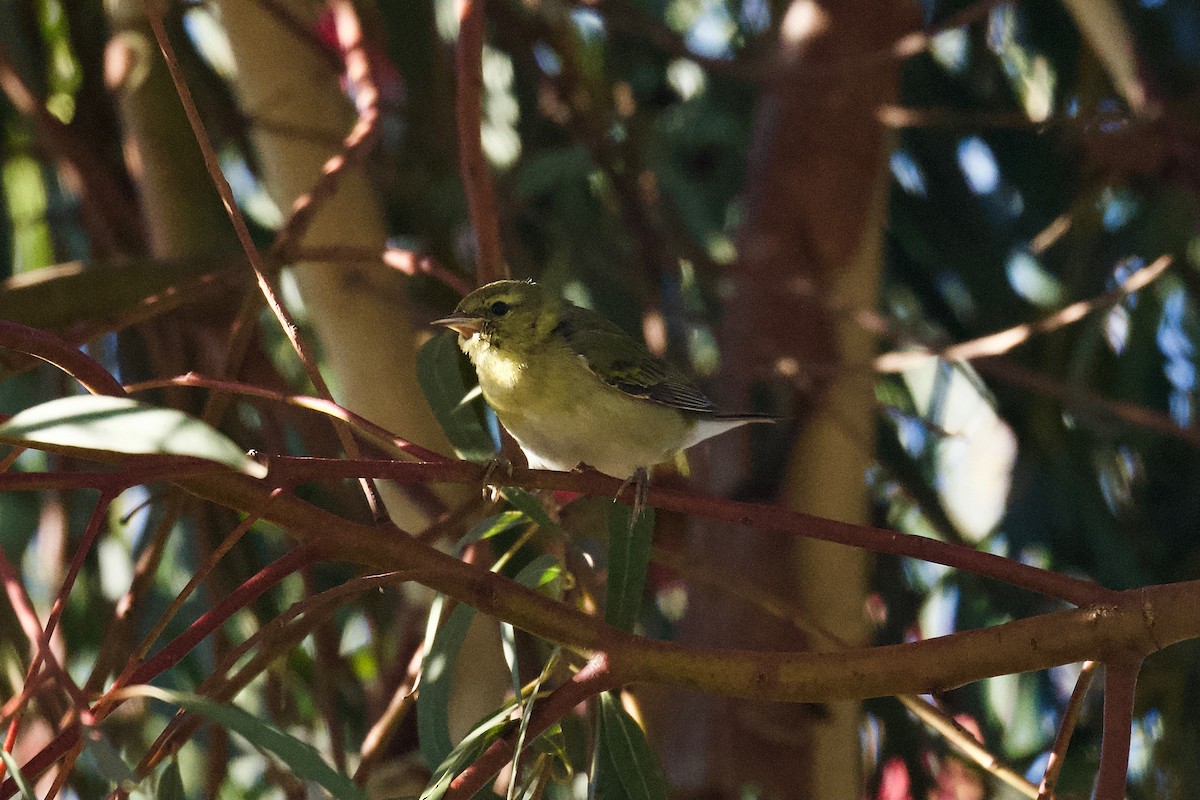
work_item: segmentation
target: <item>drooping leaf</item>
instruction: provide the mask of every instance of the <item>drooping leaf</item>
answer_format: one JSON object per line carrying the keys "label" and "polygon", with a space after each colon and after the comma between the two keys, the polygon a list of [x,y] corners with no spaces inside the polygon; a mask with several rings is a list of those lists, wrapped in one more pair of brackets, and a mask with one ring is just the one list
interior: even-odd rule
{"label": "drooping leaf", "polygon": [[149,405],[129,398],[89,395],[81,395],[57,399],[23,410],[0,426],[0,442],[81,456],[103,461],[115,460],[114,455],[156,455],[185,456],[218,462],[257,478],[266,477],[266,467],[250,458],[237,444],[202,421],[176,410]]}
{"label": "drooping leaf", "polygon": [[[561,596],[561,585],[562,567],[555,556],[549,553],[540,555],[519,571],[514,580],[522,585],[556,598]],[[501,622],[500,626],[502,650],[511,675],[515,696],[521,696],[521,680],[519,675],[514,627],[509,622]]]}
{"label": "drooping leaf", "polygon": [[492,458],[498,449],[498,444],[492,434],[488,418],[489,413],[481,397],[462,402],[478,386],[473,371],[458,348],[453,333],[432,337],[419,351],[417,357],[417,376],[421,389],[460,458],[482,461]]}
{"label": "drooping leaf", "polygon": [[609,538],[608,571],[605,618],[608,623],[623,630],[630,630],[636,622],[642,599],[650,558],[654,525],[653,509],[646,508],[634,523],[630,523],[631,511],[627,506],[613,503],[609,512]]}
{"label": "drooping leaf", "polygon": [[84,756],[90,759],[95,766],[97,773],[120,788],[128,790],[139,782],[138,777],[107,738],[98,729],[85,727],[81,735]]}
{"label": "drooping leaf", "polygon": [[417,702],[417,720],[420,751],[429,769],[436,769],[454,749],[449,730],[449,711],[456,661],[476,610],[469,605],[459,604],[438,628],[432,644],[424,657]]}
{"label": "drooping leaf", "polygon": [[[516,725],[516,721],[510,718],[516,705],[510,703],[485,719],[463,738],[461,742],[449,752],[445,758],[433,772],[432,778],[420,796],[420,800],[439,800],[444,794],[455,777],[482,754],[492,742],[499,738],[510,728]],[[476,797],[494,799],[499,797],[489,789],[476,793]]]}
{"label": "drooping leaf", "polygon": [[146,696],[179,706],[243,737],[255,747],[272,753],[298,778],[318,784],[338,800],[366,800],[366,795],[350,778],[331,767],[312,746],[281,731],[260,718],[236,706],[216,702],[191,693],[172,691],[150,686],[134,686],[123,691],[128,694]]}
{"label": "drooping leaf", "polygon": [[634,719],[622,708],[618,698],[609,692],[604,692],[600,697],[596,768],[596,797],[602,800],[617,800],[622,797],[631,800],[665,800],[668,796],[668,784],[657,756],[646,740],[644,732]]}

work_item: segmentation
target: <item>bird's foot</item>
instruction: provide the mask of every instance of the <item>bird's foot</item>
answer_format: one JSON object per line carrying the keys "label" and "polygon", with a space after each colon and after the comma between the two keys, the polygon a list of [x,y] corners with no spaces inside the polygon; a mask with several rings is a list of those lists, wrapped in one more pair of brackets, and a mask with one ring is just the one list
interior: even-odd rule
{"label": "bird's foot", "polygon": [[502,456],[498,455],[487,463],[483,477],[482,486],[483,497],[494,503],[498,502],[501,488],[491,483],[492,476],[498,471],[503,471],[507,477],[512,478],[514,466],[510,460]]}
{"label": "bird's foot", "polygon": [[631,526],[638,521],[647,504],[649,481],[648,471],[643,467],[639,467],[622,485],[618,491],[617,498],[621,496],[628,487],[632,486],[634,490],[634,499],[631,517]]}

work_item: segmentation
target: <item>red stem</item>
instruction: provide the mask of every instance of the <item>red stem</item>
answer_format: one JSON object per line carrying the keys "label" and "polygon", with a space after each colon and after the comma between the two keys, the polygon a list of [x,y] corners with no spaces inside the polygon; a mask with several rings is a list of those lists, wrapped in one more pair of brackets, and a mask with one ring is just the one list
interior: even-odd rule
{"label": "red stem", "polygon": [[459,139],[459,156],[463,182],[478,249],[477,279],[480,285],[508,276],[501,249],[493,186],[481,139],[483,86],[482,69],[482,53],[486,23],[484,0],[464,0],[461,8],[459,37],[456,52],[456,72],[457,88],[455,102],[455,113]]}
{"label": "red stem", "polygon": [[1101,755],[1094,800],[1125,800],[1136,684],[1142,660],[1138,659],[1105,663],[1105,687]]}
{"label": "red stem", "polygon": [[9,321],[0,320],[0,347],[18,351],[50,363],[72,376],[91,393],[96,395],[125,396],[125,392],[118,381],[96,361],[85,355],[75,346],[57,336],[41,330]]}
{"label": "red stem", "polygon": [[[1093,582],[1027,565],[1005,557],[923,537],[832,520],[777,507],[740,502],[722,498],[651,488],[648,497],[649,506],[768,531],[834,542],[873,551],[934,562],[1005,582],[1080,606],[1097,602],[1111,593]],[[275,480],[328,480],[367,476],[401,482],[441,482],[470,483],[482,480],[485,468],[467,461],[449,461],[440,463],[279,457],[271,461]],[[511,475],[494,472],[489,479],[499,485],[581,492],[594,495],[616,497],[623,482],[594,471],[569,473],[514,468]]]}
{"label": "red stem", "polygon": [[[580,703],[603,691],[617,688],[619,684],[611,672],[607,656],[601,653],[591,659],[586,666],[573,676],[570,681],[558,687],[545,699],[536,703],[527,726],[526,741],[531,742],[554,723],[561,719]],[[469,800],[514,757],[517,733],[496,741],[477,759],[454,779],[443,796],[443,800]]]}

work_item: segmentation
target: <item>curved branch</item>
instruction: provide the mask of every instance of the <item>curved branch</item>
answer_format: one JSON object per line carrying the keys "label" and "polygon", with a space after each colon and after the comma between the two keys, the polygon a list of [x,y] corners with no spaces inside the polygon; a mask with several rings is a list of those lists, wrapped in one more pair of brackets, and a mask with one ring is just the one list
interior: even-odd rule
{"label": "curved branch", "polygon": [[126,393],[118,381],[97,362],[82,353],[73,345],[57,336],[38,329],[0,319],[0,347],[21,352],[52,364],[67,373],[93,394],[121,397]]}
{"label": "curved branch", "polygon": [[1103,593],[1104,604],[1044,615],[921,642],[832,653],[765,652],[700,648],[649,640],[613,629],[594,617],[525,588],[508,579],[428,547],[411,538],[393,536],[369,526],[348,521],[292,497],[278,498],[267,506],[267,491],[254,479],[233,473],[180,479],[177,483],[197,496],[250,513],[259,513],[326,557],[388,570],[420,570],[430,576],[426,585],[526,631],[590,656],[603,652],[609,655],[612,672],[621,683],[648,682],[679,686],[730,696],[798,702],[826,701],[944,690],[990,676],[1043,669],[1056,665],[1122,653],[1151,653],[1171,643],[1200,636],[1200,581],[1156,586],[1134,591]]}

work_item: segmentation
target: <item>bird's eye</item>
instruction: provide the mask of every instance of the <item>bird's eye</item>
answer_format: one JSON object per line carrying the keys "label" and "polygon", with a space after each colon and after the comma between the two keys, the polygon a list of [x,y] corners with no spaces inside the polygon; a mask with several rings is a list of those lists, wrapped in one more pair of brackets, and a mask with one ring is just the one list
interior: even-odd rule
{"label": "bird's eye", "polygon": [[502,316],[508,313],[510,309],[509,304],[503,301],[495,301],[490,307],[490,312],[496,316]]}

